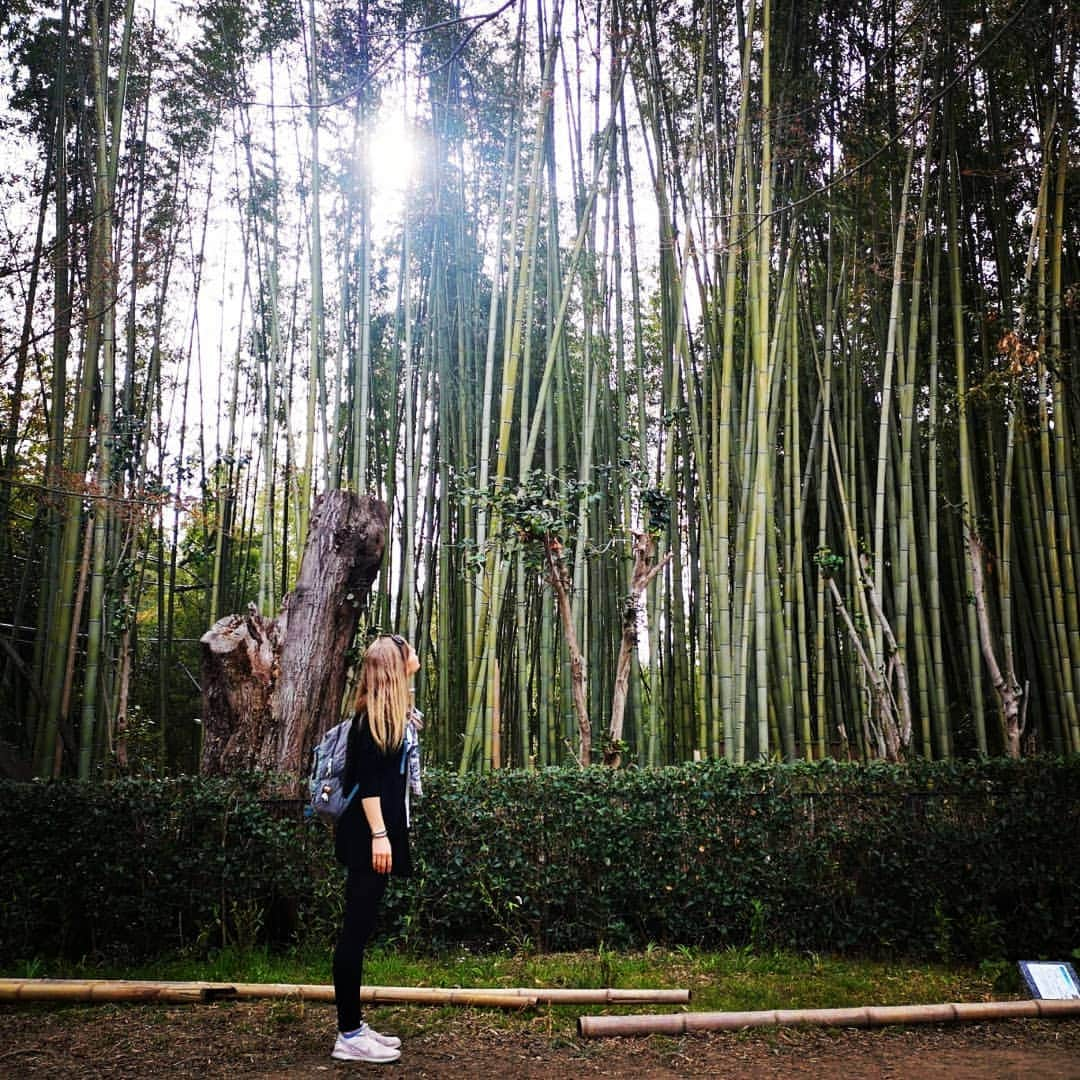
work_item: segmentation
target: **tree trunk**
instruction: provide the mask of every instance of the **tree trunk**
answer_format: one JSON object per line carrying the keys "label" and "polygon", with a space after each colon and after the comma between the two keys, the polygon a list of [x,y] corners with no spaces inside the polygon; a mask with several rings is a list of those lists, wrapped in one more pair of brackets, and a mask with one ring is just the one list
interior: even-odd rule
{"label": "tree trunk", "polygon": [[346,676],[346,655],[356,629],[358,615],[381,564],[389,519],[388,507],[379,500],[338,490],[317,498],[296,586],[286,598],[278,618],[264,618],[250,604],[248,613],[219,619],[202,638],[203,738],[201,773],[220,776],[249,769],[299,775],[315,741],[338,720]]}
{"label": "tree trunk", "polygon": [[1024,732],[1024,722],[1021,710],[1021,701],[1023,692],[1011,667],[1003,672],[995,654],[987,602],[983,563],[985,552],[981,540],[970,525],[965,525],[965,530],[969,560],[973,584],[973,596],[979,630],[979,640],[990,677],[1000,703],[1004,724],[1005,749],[1009,758],[1018,759],[1021,755],[1021,738]]}
{"label": "tree trunk", "polygon": [[577,639],[569,596],[571,585],[568,572],[563,559],[563,549],[557,540],[548,535],[544,541],[550,574],[550,580],[556,595],[567,645],[570,661],[572,699],[579,726],[579,764],[586,768],[591,762],[591,728],[588,715],[586,687],[586,664]]}
{"label": "tree trunk", "polygon": [[633,533],[635,563],[633,572],[631,590],[624,603],[622,618],[622,636],[616,671],[610,724],[604,752],[604,764],[616,768],[620,766],[623,747],[622,740],[623,724],[632,659],[638,643],[637,624],[640,598],[651,581],[666,565],[674,553],[668,552],[657,564],[652,562],[656,549],[655,537],[647,532]]}
{"label": "tree trunk", "polygon": [[263,618],[251,604],[247,615],[230,615],[216,622],[202,638],[203,741],[200,770],[203,775],[221,776],[253,769],[270,772],[276,765],[276,728],[271,709],[271,695],[275,678],[276,660],[281,648],[278,620]]}

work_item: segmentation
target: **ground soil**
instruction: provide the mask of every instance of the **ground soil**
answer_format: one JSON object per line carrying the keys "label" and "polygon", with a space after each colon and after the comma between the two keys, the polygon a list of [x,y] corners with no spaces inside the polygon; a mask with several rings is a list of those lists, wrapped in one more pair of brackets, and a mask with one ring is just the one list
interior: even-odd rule
{"label": "ground soil", "polygon": [[333,1012],[326,1006],[281,1001],[203,1005],[0,1006],[0,1077],[250,1077],[270,1079],[382,1075],[415,1078],[466,1077],[470,1080],[557,1080],[564,1077],[706,1077],[932,1078],[956,1080],[1015,1077],[1027,1080],[1080,1080],[1080,1020],[1026,1021],[871,1029],[771,1029],[673,1038],[660,1036],[582,1040],[574,1037],[575,1019],[565,1012],[540,1012],[511,1021],[478,1011],[376,1009],[368,1017],[380,1030],[395,1030],[406,1038],[401,1062],[386,1066],[335,1063],[329,1056],[333,1038]]}

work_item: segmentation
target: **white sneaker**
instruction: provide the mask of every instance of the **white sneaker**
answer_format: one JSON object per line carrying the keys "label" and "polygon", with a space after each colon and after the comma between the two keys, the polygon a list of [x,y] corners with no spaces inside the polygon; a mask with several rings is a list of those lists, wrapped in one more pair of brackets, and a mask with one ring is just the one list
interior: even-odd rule
{"label": "white sneaker", "polygon": [[372,1063],[388,1063],[396,1061],[400,1058],[400,1050],[396,1047],[385,1045],[374,1038],[370,1029],[363,1029],[349,1038],[339,1032],[331,1056],[335,1059],[345,1061],[362,1061]]}
{"label": "white sneaker", "polygon": [[372,1028],[366,1022],[361,1025],[359,1030],[359,1034],[366,1035],[382,1045],[394,1049],[399,1049],[401,1046],[401,1039],[397,1036],[379,1033]]}

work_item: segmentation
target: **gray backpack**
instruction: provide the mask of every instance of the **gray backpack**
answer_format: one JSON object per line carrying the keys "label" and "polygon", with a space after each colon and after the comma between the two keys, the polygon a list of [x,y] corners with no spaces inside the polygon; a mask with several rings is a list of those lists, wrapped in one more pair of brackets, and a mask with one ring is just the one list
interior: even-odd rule
{"label": "gray backpack", "polygon": [[[330,728],[314,749],[309,780],[309,805],[304,809],[307,817],[318,817],[330,823],[336,823],[345,812],[357,793],[359,785],[355,784],[347,794],[343,789],[349,730],[352,720],[348,719]],[[409,796],[422,797],[419,730],[422,726],[422,713],[413,707],[406,724],[401,754],[401,771],[407,775],[406,796],[406,821],[409,817]]]}
{"label": "gray backpack", "polygon": [[305,811],[308,817],[316,816],[332,823],[340,819],[357,793],[358,785],[353,785],[351,791],[345,793],[343,786],[349,730],[353,720],[347,719],[329,729],[313,751],[312,765],[309,780],[309,804]]}

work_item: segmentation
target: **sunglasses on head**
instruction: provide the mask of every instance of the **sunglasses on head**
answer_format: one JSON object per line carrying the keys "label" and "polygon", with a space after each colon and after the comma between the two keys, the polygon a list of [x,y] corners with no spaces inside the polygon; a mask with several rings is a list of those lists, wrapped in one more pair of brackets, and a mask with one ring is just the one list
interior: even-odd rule
{"label": "sunglasses on head", "polygon": [[398,634],[386,634],[381,635],[390,639],[398,648],[401,653],[403,659],[407,659],[407,654],[408,644],[405,638]]}

